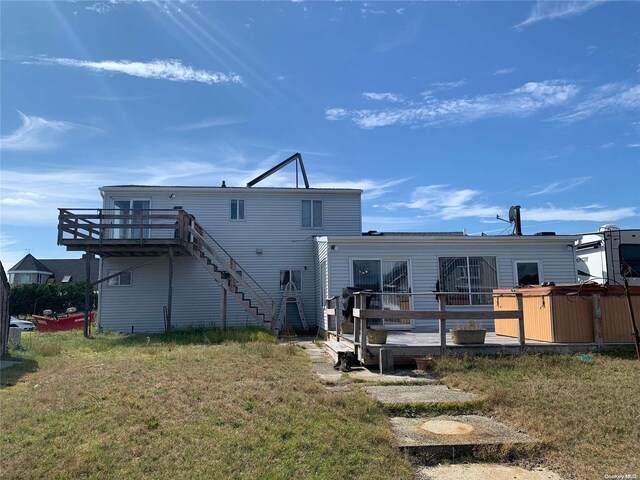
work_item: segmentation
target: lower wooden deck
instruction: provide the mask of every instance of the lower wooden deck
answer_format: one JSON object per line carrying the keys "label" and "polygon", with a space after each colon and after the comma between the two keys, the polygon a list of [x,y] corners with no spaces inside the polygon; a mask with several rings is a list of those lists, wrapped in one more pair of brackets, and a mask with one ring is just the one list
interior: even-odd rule
{"label": "lower wooden deck", "polygon": [[[396,331],[390,330],[388,335],[386,344],[374,344],[368,343],[366,347],[367,351],[363,356],[365,365],[378,365],[380,348],[392,349],[393,358],[396,365],[412,365],[416,357],[431,355],[435,356],[446,355],[462,356],[466,354],[477,355],[511,355],[545,353],[568,353],[594,351],[599,349],[595,343],[557,343],[526,340],[524,347],[519,346],[518,338],[497,335],[493,332],[487,332],[484,344],[472,345],[456,345],[452,343],[451,335],[447,332],[447,341],[444,350],[440,347],[440,334],[426,331]],[[335,331],[330,331],[326,333],[328,347],[335,351],[355,351],[359,345],[356,341],[353,334],[341,334],[337,336]],[[607,348],[618,347],[625,344],[606,344],[600,348]]]}

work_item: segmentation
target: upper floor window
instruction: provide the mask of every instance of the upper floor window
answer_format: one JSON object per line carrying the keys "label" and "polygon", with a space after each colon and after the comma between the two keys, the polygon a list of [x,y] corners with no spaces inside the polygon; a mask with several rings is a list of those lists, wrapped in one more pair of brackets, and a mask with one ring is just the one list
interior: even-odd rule
{"label": "upper floor window", "polygon": [[245,220],[245,201],[242,199],[232,199],[230,205],[230,220]]}
{"label": "upper floor window", "polygon": [[307,228],[323,228],[323,208],[321,200],[302,200],[302,227]]}

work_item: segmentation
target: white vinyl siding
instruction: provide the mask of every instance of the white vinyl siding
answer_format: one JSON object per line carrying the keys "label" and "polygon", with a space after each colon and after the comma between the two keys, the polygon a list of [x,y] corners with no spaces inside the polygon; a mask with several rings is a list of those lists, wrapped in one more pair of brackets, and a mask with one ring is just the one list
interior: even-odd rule
{"label": "white vinyl siding", "polygon": [[[351,263],[354,258],[388,258],[390,254],[397,258],[409,258],[410,264],[411,290],[416,293],[434,292],[439,278],[439,257],[496,257],[497,288],[516,287],[513,264],[517,260],[539,259],[544,270],[545,280],[557,283],[574,283],[576,279],[575,264],[572,251],[566,248],[567,240],[514,237],[487,239],[483,237],[440,238],[437,242],[430,239],[408,241],[404,239],[396,240],[386,237],[364,237],[341,240],[337,235],[317,240],[320,253],[327,255],[328,281],[328,296],[340,295],[343,287],[350,286],[353,281]],[[435,295],[413,295],[411,309],[420,310],[439,310]],[[421,329],[437,332],[437,322],[425,320],[414,320],[414,326]],[[492,305],[449,305],[447,309],[458,310],[492,309]],[[493,329],[493,321],[489,320],[481,322],[489,329]],[[448,327],[457,324],[453,322],[447,322]]]}
{"label": "white vinyl siding", "polygon": [[[300,209],[302,199],[321,200],[324,216],[322,229],[313,230],[312,235],[360,235],[361,229],[360,191],[354,190],[290,189],[247,188],[203,189],[183,187],[162,189],[149,194],[143,190],[135,191],[136,196],[148,195],[152,201],[153,209],[171,209],[178,204],[202,225],[271,296],[261,296],[269,304],[274,300],[278,308],[283,297],[280,288],[279,273],[283,266],[300,271],[303,290],[300,294],[304,307],[307,325],[312,328],[323,311],[317,309],[316,277],[317,273],[314,243],[309,231],[301,228]],[[106,285],[101,289],[100,304],[100,328],[129,332],[133,324],[136,331],[159,332],[164,330],[162,307],[167,305],[168,285],[168,257],[158,257],[154,262],[134,271],[135,280],[129,288],[112,288]],[[210,273],[194,258],[189,256],[175,256],[174,261],[172,324],[177,328],[192,326],[217,326],[219,320],[221,288]],[[240,327],[256,325],[256,321],[230,296],[228,300],[227,325]],[[145,258],[128,258],[104,257],[103,272],[114,272],[145,263]],[[230,224],[230,200],[243,198],[245,202],[245,221]],[[109,208],[113,197],[123,197],[124,187],[104,187],[105,208]]]}

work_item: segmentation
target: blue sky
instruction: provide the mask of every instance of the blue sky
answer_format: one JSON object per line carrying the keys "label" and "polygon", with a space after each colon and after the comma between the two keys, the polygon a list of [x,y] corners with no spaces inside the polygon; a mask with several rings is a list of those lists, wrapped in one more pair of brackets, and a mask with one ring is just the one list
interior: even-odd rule
{"label": "blue sky", "polygon": [[[7,269],[29,250],[39,258],[72,256],[56,245],[57,207],[100,207],[99,185],[117,184],[220,185],[239,186],[298,150],[302,153],[312,187],[351,187],[363,189],[363,228],[384,231],[466,231],[472,234],[502,234],[508,225],[495,219],[497,213],[506,216],[510,205],[522,204],[523,232],[553,231],[567,233],[594,231],[603,223],[615,223],[624,228],[640,228],[640,2],[333,2],[260,2],[226,3],[91,1],[83,2],[1,2],[1,258]],[[294,173],[285,170],[263,185],[294,186]]]}

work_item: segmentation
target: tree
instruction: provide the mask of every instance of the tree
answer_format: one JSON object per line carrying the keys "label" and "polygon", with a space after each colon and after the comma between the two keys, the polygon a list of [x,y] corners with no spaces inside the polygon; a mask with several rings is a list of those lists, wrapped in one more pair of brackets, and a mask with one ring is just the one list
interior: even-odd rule
{"label": "tree", "polygon": [[[22,315],[41,314],[44,310],[49,309],[58,313],[64,313],[68,307],[75,307],[79,310],[84,310],[84,303],[85,281],[77,281],[64,284],[53,284],[55,283],[19,285],[15,286],[11,289],[11,315]],[[97,294],[93,291],[90,297],[90,305],[93,307],[97,302]]]}

